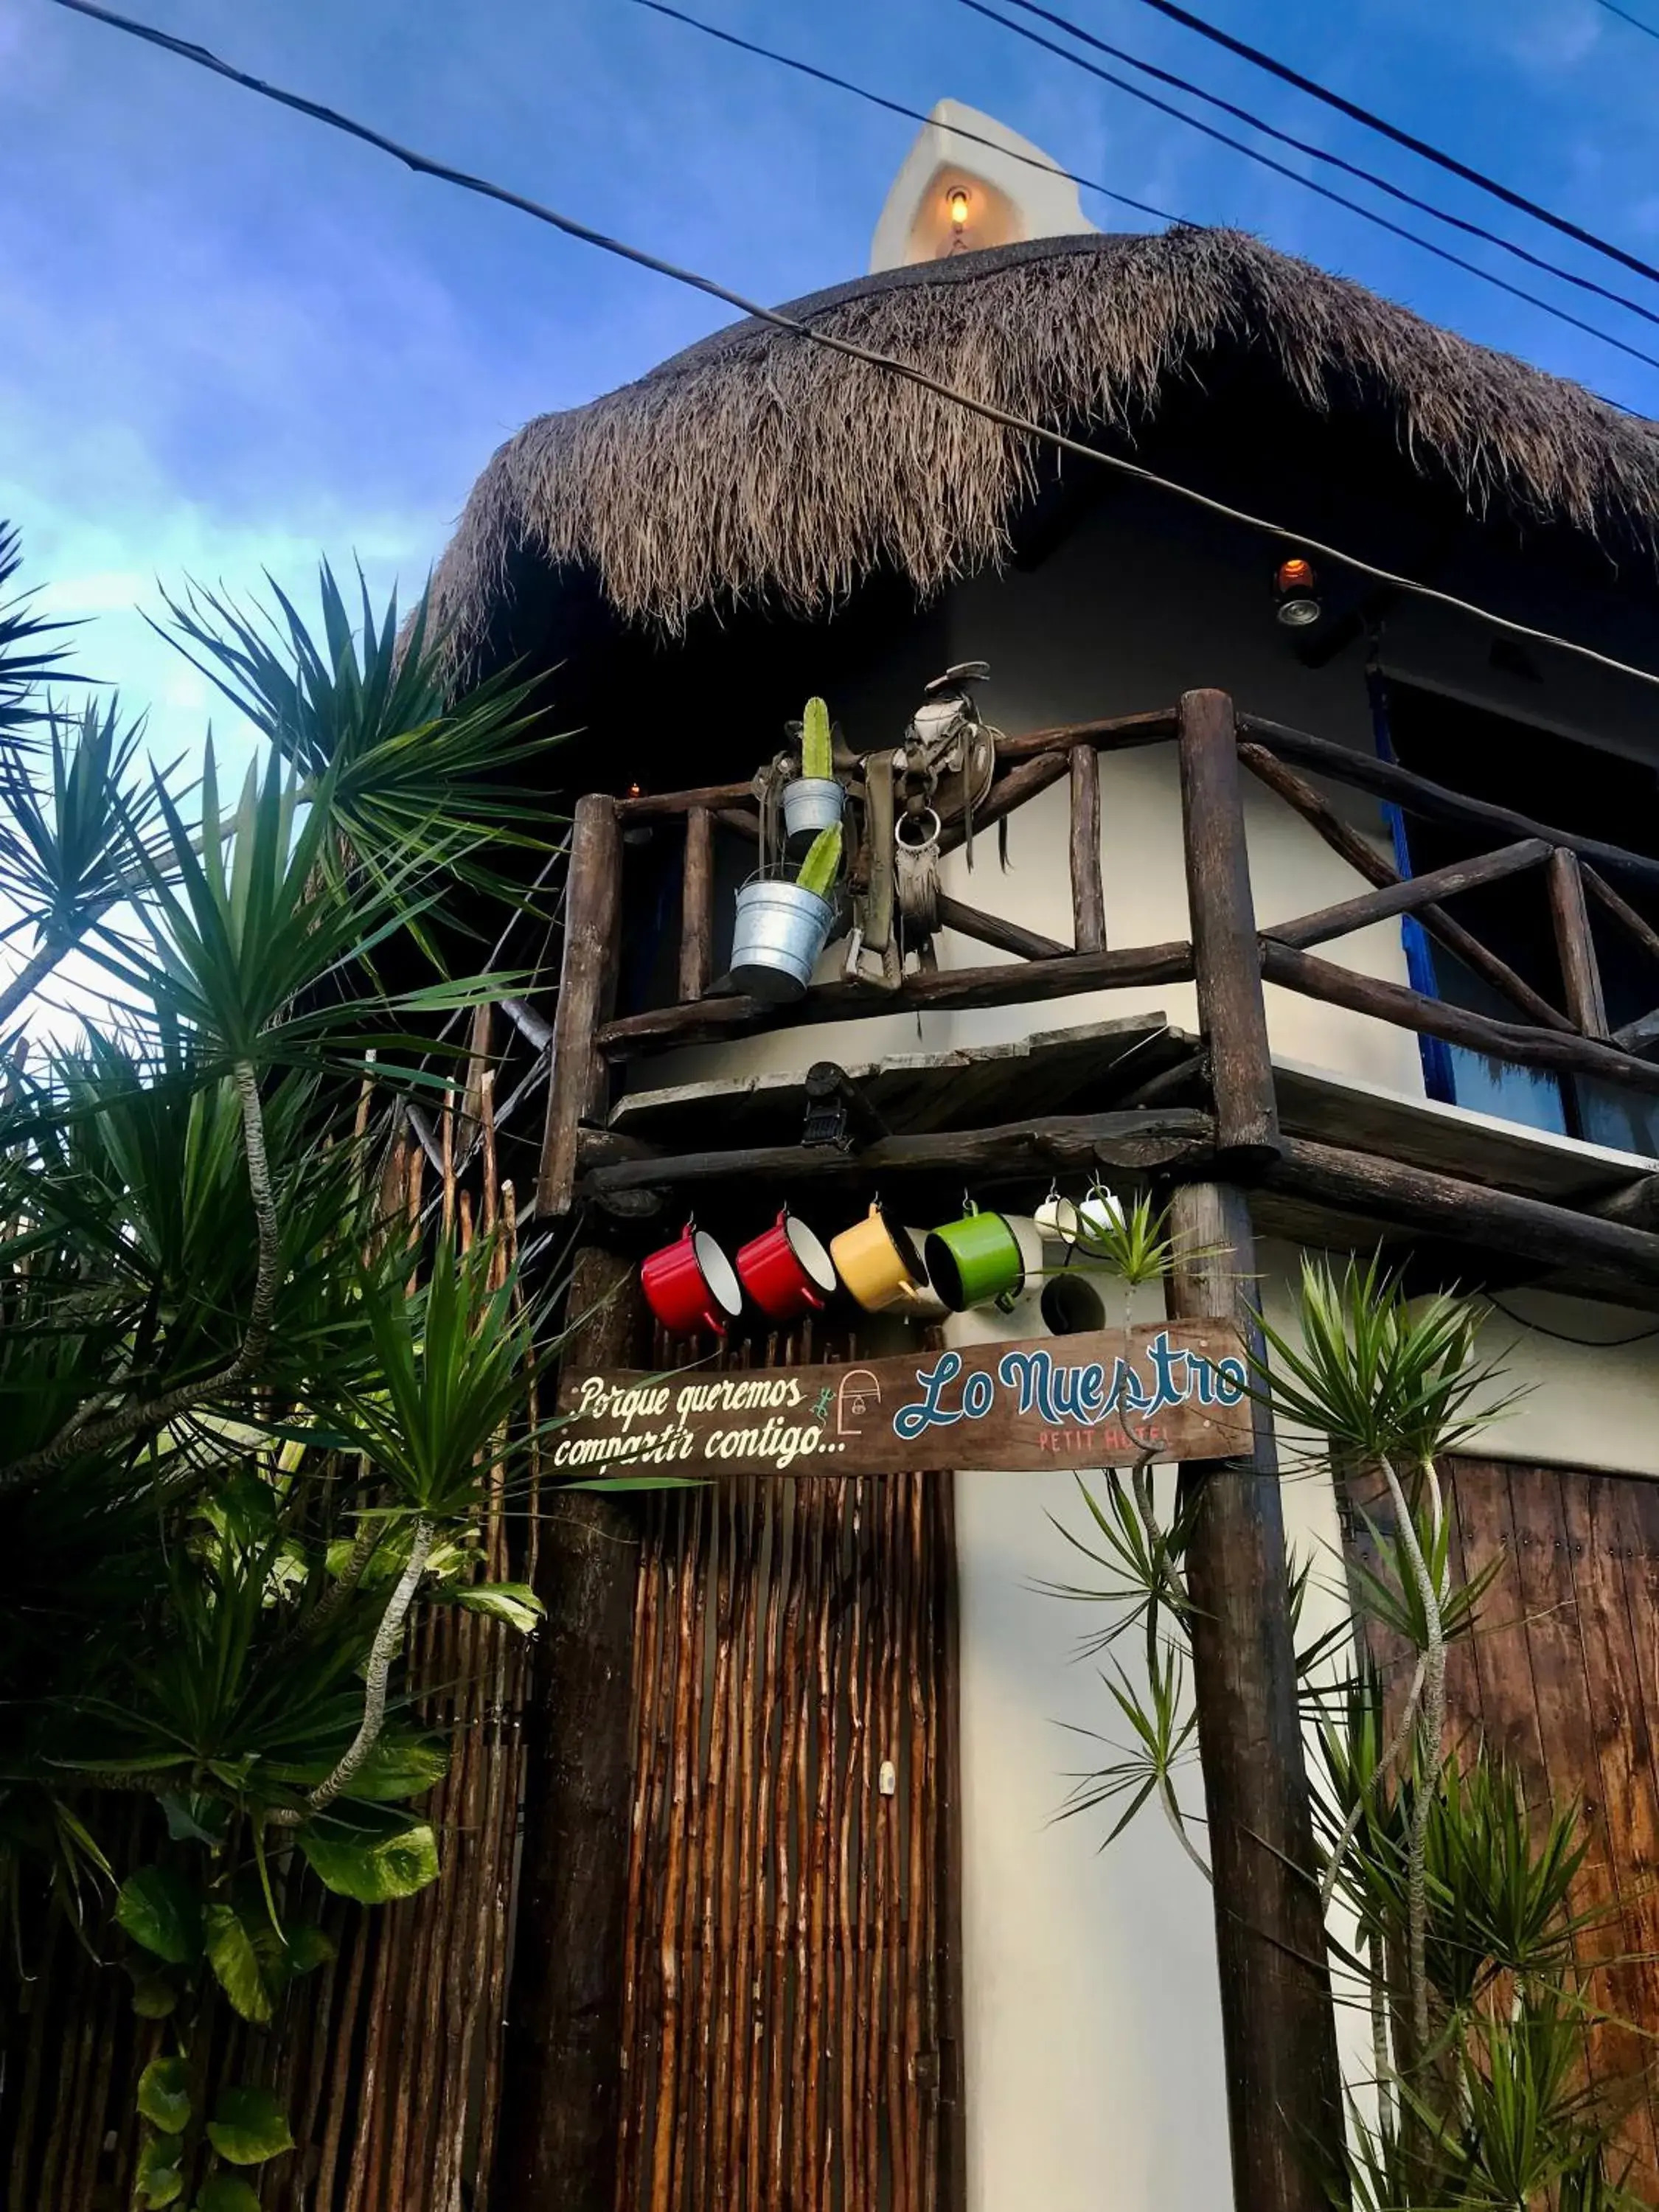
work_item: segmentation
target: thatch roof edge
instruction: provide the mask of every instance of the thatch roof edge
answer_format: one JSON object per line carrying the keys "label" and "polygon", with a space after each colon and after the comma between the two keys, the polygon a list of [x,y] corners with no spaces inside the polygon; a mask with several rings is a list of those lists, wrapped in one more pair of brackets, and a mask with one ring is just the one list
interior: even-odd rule
{"label": "thatch roof edge", "polygon": [[[763,599],[803,614],[823,611],[878,564],[897,568],[924,594],[1004,556],[1011,520],[1035,480],[1033,442],[933,399],[911,385],[752,320],[717,331],[635,382],[582,407],[533,419],[499,449],[478,480],[434,577],[436,605],[463,659],[484,639],[520,552],[550,568],[590,568],[620,614],[675,632],[702,606]],[[1607,544],[1659,553],[1659,430],[1574,385],[1450,333],[1352,283],[1231,231],[1179,228],[1155,235],[1054,239],[881,274],[795,301],[788,311],[1042,421],[1134,431],[1170,384],[1235,351],[1260,356],[1311,411],[1383,410],[1409,463],[1453,484],[1474,515],[1499,507],[1521,519],[1564,525]]]}

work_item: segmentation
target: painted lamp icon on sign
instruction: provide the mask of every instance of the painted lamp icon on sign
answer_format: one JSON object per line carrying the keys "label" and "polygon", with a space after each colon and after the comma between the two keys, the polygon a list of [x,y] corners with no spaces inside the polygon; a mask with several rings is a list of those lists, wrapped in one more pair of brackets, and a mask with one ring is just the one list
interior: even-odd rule
{"label": "painted lamp icon on sign", "polygon": [[881,1389],[878,1379],[872,1370],[866,1368],[851,1369],[841,1380],[837,1392],[836,1431],[838,1437],[860,1435],[865,1420],[881,1406]]}

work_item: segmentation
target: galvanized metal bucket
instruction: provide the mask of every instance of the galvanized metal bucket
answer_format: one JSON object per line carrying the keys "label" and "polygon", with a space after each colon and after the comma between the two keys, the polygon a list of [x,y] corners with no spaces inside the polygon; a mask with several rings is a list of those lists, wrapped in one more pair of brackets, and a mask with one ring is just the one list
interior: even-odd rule
{"label": "galvanized metal bucket", "polygon": [[791,847],[809,843],[820,831],[842,824],[846,795],[842,786],[834,779],[794,777],[783,786],[782,805],[786,837]]}
{"label": "galvanized metal bucket", "polygon": [[790,882],[762,878],[750,882],[738,890],[730,975],[733,987],[745,994],[772,1002],[791,1001],[805,993],[833,922],[834,908],[827,900]]}

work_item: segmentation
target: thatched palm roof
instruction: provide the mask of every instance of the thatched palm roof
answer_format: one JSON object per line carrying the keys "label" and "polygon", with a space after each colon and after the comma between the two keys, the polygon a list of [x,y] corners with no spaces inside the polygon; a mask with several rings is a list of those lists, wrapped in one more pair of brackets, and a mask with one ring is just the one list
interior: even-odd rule
{"label": "thatched palm roof", "polygon": [[[535,418],[499,449],[475,487],[435,580],[460,657],[482,643],[515,569],[586,570],[620,615],[677,632],[702,607],[762,600],[799,615],[823,611],[878,566],[899,571],[924,595],[1006,555],[1011,522],[1037,480],[1033,442],[937,400],[905,381],[751,320],[720,331],[620,390],[577,410]],[[1383,421],[1410,466],[1460,494],[1469,512],[1564,526],[1618,549],[1659,550],[1659,429],[1514,358],[1468,343],[1362,289],[1231,231],[1176,228],[1158,235],[1053,239],[888,272],[810,296],[787,311],[1034,418],[1123,437],[1147,423],[1177,381],[1190,387],[1228,360],[1249,357],[1311,412]]]}

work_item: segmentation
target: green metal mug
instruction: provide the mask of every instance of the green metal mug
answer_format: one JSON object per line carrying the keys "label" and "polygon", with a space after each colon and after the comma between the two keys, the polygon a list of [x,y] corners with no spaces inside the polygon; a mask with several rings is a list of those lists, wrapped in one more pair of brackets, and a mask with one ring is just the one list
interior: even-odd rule
{"label": "green metal mug", "polygon": [[982,1212],[970,1206],[963,1218],[931,1231],[925,1245],[925,1267],[936,1292],[951,1311],[960,1312],[989,1303],[1011,1304],[1024,1286],[1025,1264],[1018,1239],[1005,1218],[997,1212]]}

